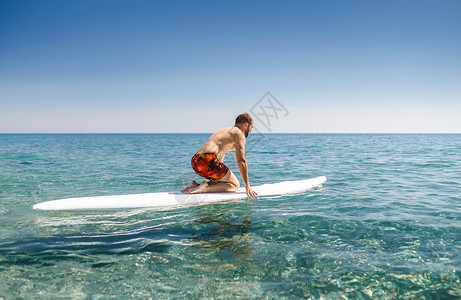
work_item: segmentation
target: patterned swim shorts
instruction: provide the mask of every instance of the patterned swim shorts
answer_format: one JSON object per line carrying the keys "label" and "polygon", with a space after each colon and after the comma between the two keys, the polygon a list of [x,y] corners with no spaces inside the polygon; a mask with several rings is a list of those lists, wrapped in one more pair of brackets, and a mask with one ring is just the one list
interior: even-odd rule
{"label": "patterned swim shorts", "polygon": [[191,161],[191,165],[195,172],[199,175],[210,180],[219,180],[223,178],[227,173],[229,171],[228,167],[218,160],[216,154],[212,153],[197,153],[192,157]]}

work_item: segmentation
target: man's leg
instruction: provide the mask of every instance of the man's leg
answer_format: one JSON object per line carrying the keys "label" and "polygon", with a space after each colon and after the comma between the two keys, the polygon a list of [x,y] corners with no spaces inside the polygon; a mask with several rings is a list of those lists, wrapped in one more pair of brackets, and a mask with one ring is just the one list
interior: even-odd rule
{"label": "man's leg", "polygon": [[236,192],[240,186],[238,180],[230,169],[225,176],[221,179],[219,181],[215,181],[203,182],[196,188],[189,189],[188,191],[185,191],[185,193],[205,193],[228,192]]}

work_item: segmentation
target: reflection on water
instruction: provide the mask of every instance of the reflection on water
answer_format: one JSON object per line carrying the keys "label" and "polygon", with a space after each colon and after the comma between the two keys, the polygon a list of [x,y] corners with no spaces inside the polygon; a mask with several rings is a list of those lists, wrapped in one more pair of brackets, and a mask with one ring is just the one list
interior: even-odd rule
{"label": "reflection on water", "polygon": [[[363,299],[386,298],[397,299],[401,296],[409,298],[434,299],[456,299],[460,297],[459,278],[460,274],[451,268],[447,259],[459,244],[459,229],[455,228],[441,230],[406,222],[391,222],[344,220],[305,214],[301,210],[291,212],[273,209],[275,204],[296,205],[296,197],[288,197],[281,201],[264,204],[272,206],[272,216],[259,217],[266,207],[252,203],[241,202],[209,205],[171,211],[136,210],[100,213],[47,213],[37,215],[35,221],[37,232],[34,236],[0,241],[0,270],[3,276],[23,277],[22,295],[30,295],[39,285],[48,290],[47,295],[90,297],[101,290],[92,283],[107,284],[106,295],[131,295],[135,287],[122,285],[128,272],[131,279],[139,284],[135,289],[145,297],[156,295],[167,297],[174,291],[187,290],[194,295],[209,296],[220,290],[236,297],[269,297],[274,294],[290,298],[319,298],[324,296],[332,298]],[[13,283],[8,280],[8,286],[3,288],[13,295],[20,295]],[[51,275],[63,279],[51,286],[47,282]],[[72,287],[71,291],[61,291],[62,286]],[[279,289],[281,280],[288,289]]]}
{"label": "reflection on water", "polygon": [[[7,241],[0,241],[0,254],[3,258],[0,264],[54,264],[62,260],[69,259],[84,262],[90,261],[97,265],[101,256],[126,255],[146,253],[167,253],[172,246],[181,247],[191,247],[196,250],[205,251],[231,251],[236,258],[249,257],[253,249],[249,244],[249,230],[251,223],[251,206],[246,203],[233,203],[218,205],[209,205],[191,208],[189,214],[183,210],[167,211],[156,211],[145,209],[98,213],[66,212],[46,213],[38,215],[34,220],[37,231],[34,237],[29,238],[25,237]],[[104,263],[114,260],[103,258]]]}
{"label": "reflection on water", "polygon": [[223,251],[228,250],[232,252],[237,259],[249,258],[251,253],[255,249],[249,245],[249,230],[252,223],[251,216],[251,206],[241,202],[239,205],[217,205],[205,206],[198,209],[196,213],[196,217],[195,221],[200,223],[212,225],[212,226],[201,232],[194,233],[189,239],[196,250],[218,251]]}

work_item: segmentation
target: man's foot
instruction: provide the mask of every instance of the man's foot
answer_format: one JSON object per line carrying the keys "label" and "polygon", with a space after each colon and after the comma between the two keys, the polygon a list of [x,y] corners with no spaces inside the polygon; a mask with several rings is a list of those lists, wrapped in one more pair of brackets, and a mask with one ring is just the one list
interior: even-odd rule
{"label": "man's foot", "polygon": [[193,189],[198,187],[199,185],[194,179],[186,188],[181,191],[183,193],[188,193],[189,190]]}
{"label": "man's foot", "polygon": [[189,194],[203,193],[207,191],[208,185],[206,181],[204,181],[198,186],[194,188],[188,189],[190,190],[183,192]]}

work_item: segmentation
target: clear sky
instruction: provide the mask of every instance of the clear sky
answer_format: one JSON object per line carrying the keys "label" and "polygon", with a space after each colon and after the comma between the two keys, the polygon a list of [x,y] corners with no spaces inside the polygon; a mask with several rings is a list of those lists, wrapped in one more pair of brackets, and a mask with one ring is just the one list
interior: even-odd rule
{"label": "clear sky", "polygon": [[0,0],[0,132],[210,132],[233,123],[236,115],[244,111],[256,114],[258,109],[270,110],[262,97],[269,91],[285,109],[267,126],[262,126],[263,114],[254,126],[261,131],[321,133],[340,132],[461,132],[461,1],[412,0],[402,1],[353,0],[347,1],[174,1],[100,0],[96,1]]}

